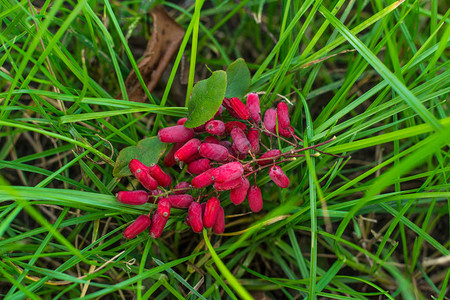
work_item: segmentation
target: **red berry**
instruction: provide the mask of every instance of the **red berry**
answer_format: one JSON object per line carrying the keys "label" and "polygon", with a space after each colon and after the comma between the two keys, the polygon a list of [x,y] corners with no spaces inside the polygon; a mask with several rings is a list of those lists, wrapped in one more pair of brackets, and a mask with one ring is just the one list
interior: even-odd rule
{"label": "red berry", "polygon": [[147,169],[147,166],[137,159],[132,159],[129,163],[128,168],[129,166],[129,169],[133,175],[136,175],[136,173],[140,172]]}
{"label": "red berry", "polygon": [[218,144],[204,143],[200,146],[199,150],[199,154],[203,157],[208,159],[222,162],[227,160],[229,154],[228,149],[223,146]]}
{"label": "red berry", "polygon": [[260,146],[259,139],[260,139],[259,135],[259,131],[256,129],[249,129],[247,136],[247,138],[249,142],[251,147],[251,151],[255,154],[258,154],[260,150]]}
{"label": "red berry", "polygon": [[174,155],[178,149],[182,147],[184,143],[175,143],[167,153],[163,160],[165,166],[169,167],[173,167],[176,163],[176,161],[174,157]]}
{"label": "red berry", "polygon": [[151,238],[155,239],[160,237],[162,233],[167,222],[168,218],[166,218],[161,215],[156,211],[153,215],[152,217],[152,221],[149,230],[149,234]]}
{"label": "red berry", "polygon": [[253,185],[249,188],[247,196],[250,208],[253,212],[258,212],[262,209],[263,205],[263,203],[261,191],[259,187],[255,185]]}
{"label": "red berry", "polygon": [[220,201],[216,197],[212,197],[206,202],[205,213],[204,211],[203,221],[203,225],[204,227],[209,228],[213,227],[216,220],[220,205]]}
{"label": "red berry", "polygon": [[201,153],[196,152],[198,153],[196,153],[188,158],[183,162],[186,164],[188,164],[199,159],[204,158],[199,154]]}
{"label": "red berry", "polygon": [[157,208],[157,212],[162,216],[166,218],[167,218],[170,216],[170,212],[171,206],[170,201],[166,198],[162,198],[158,201]]}
{"label": "red berry", "polygon": [[239,158],[237,159],[243,160],[247,157],[247,153],[243,153],[239,152],[235,144],[232,145],[232,150],[233,156]]}
{"label": "red berry", "polygon": [[281,151],[277,149],[272,149],[274,150],[270,150],[259,157],[257,163],[262,166],[265,165],[267,165],[271,163],[275,160],[279,158],[281,154]]}
{"label": "red berry", "polygon": [[210,161],[209,159],[203,158],[192,162],[188,165],[188,171],[193,174],[200,174],[211,168]]}
{"label": "red berry", "polygon": [[202,188],[210,185],[214,183],[214,181],[212,175],[212,174],[215,169],[216,168],[212,168],[198,175],[192,179],[191,183],[192,187],[197,188]]}
{"label": "red berry", "polygon": [[159,165],[155,164],[151,164],[148,168],[150,175],[157,181],[159,185],[163,187],[167,187],[171,185],[172,180],[170,176],[163,171]]}
{"label": "red berry", "polygon": [[171,207],[183,209],[188,208],[191,203],[193,202],[193,198],[191,195],[187,194],[176,194],[167,196],[167,197],[171,205]]}
{"label": "red berry", "polygon": [[259,97],[258,95],[254,93],[250,93],[247,97],[247,106],[249,110],[252,120],[258,124],[261,120],[261,114]]}
{"label": "red berry", "polygon": [[225,226],[225,216],[223,207],[219,206],[219,209],[217,215],[216,220],[213,227],[213,231],[217,234],[221,234],[224,232]]}
{"label": "red berry", "polygon": [[236,118],[240,118],[238,114],[235,112],[231,106],[230,99],[228,98],[224,98],[223,101],[222,105],[225,107],[230,114],[232,116]]}
{"label": "red berry", "polygon": [[277,106],[277,114],[279,127],[283,128],[284,129],[290,126],[290,124],[289,113],[287,104],[284,102],[279,102]]}
{"label": "red berry", "polygon": [[288,138],[292,137],[292,135],[294,132],[294,130],[292,126],[287,126],[289,127],[285,128],[278,127],[278,131],[281,136]]}
{"label": "red berry", "polygon": [[232,162],[225,164],[215,169],[209,169],[214,171],[212,171],[213,180],[216,182],[223,182],[232,180],[241,177],[243,173],[243,168],[241,163],[239,162]]}
{"label": "red berry", "polygon": [[158,133],[158,137],[161,142],[167,143],[171,143],[186,142],[194,137],[194,131],[193,129],[184,127],[184,125],[175,125],[177,126],[168,127],[160,129]]}
{"label": "red berry", "polygon": [[245,154],[249,151],[251,146],[249,141],[246,136],[243,130],[237,127],[236,127],[232,129],[231,134],[232,139],[234,144],[239,152]]}
{"label": "red berry", "polygon": [[201,133],[205,132],[205,124],[203,124],[199,126],[194,128],[193,129],[195,133]]}
{"label": "red berry", "polygon": [[184,161],[186,160],[197,153],[198,151],[199,146],[201,145],[201,141],[195,138],[194,138],[192,139],[191,139],[182,146],[174,155],[176,161]]}
{"label": "red berry", "polygon": [[230,199],[233,204],[238,205],[242,203],[245,199],[246,198],[249,187],[250,186],[249,181],[247,178],[244,178],[242,184],[238,186],[230,191]]}
{"label": "red berry", "polygon": [[146,215],[140,215],[137,219],[124,230],[123,235],[126,239],[131,239],[135,237],[140,233],[147,229],[150,226],[151,222],[150,218]]}
{"label": "red berry", "polygon": [[187,120],[187,118],[181,118],[177,121],[177,125],[184,125],[184,124]]}
{"label": "red berry", "polygon": [[269,170],[269,175],[273,182],[282,188],[286,188],[288,187],[290,182],[288,177],[285,174],[281,168],[277,165],[273,165]]}
{"label": "red berry", "polygon": [[135,174],[135,176],[142,185],[144,187],[149,190],[153,190],[157,188],[158,184],[158,183],[150,174],[148,168],[144,169],[139,169]]}
{"label": "red berry", "polygon": [[214,188],[218,191],[222,191],[231,190],[236,188],[242,184],[244,180],[243,179],[242,177],[239,177],[228,181],[222,182],[215,182],[214,184]]}
{"label": "red berry", "polygon": [[240,100],[236,97],[234,97],[230,99],[230,105],[231,107],[234,111],[241,119],[245,120],[249,119],[250,115],[249,108]]}
{"label": "red berry", "polygon": [[216,144],[220,144],[220,141],[214,136],[210,136],[206,137],[203,141],[203,143],[209,143]]}
{"label": "red berry", "polygon": [[[186,192],[187,190],[191,188],[190,184],[188,182],[182,181],[183,182],[179,182],[174,188],[175,190],[180,189],[180,191],[175,191],[172,193],[177,194],[182,194]],[[181,190],[182,189],[184,190]]]}
{"label": "red berry", "polygon": [[247,127],[244,123],[237,121],[231,121],[226,123],[225,124],[226,131],[229,135],[230,134],[233,128],[238,127],[242,129],[244,132],[247,128]]}
{"label": "red berry", "polygon": [[134,205],[141,205],[147,203],[148,197],[148,195],[146,191],[142,190],[137,190],[135,191],[121,191],[116,194],[116,197],[118,201],[125,204]]}
{"label": "red berry", "polygon": [[147,202],[151,203],[154,202],[154,199],[160,197],[158,196],[164,193],[163,191],[159,189],[154,189],[156,190],[152,190],[148,192],[148,194],[149,198]]}
{"label": "red berry", "polygon": [[187,215],[189,224],[193,230],[194,232],[198,233],[202,231],[203,230],[202,213],[202,208],[200,203],[196,202],[192,202],[190,206],[189,205],[188,216]]}
{"label": "red berry", "polygon": [[225,123],[219,120],[212,120],[208,122],[207,121],[205,128],[207,132],[214,135],[219,136],[223,135],[225,132]]}
{"label": "red berry", "polygon": [[275,129],[276,125],[277,111],[273,108],[269,108],[271,109],[266,110],[264,117],[264,124],[265,128],[271,132],[276,134],[276,130]]}

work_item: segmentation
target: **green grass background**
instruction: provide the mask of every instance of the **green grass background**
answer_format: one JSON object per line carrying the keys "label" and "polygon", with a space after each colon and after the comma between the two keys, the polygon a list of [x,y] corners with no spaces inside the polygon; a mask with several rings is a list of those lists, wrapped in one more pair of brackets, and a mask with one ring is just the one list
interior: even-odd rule
{"label": "green grass background", "polygon": [[[448,1],[383,1],[379,0],[335,1],[249,1],[109,1],[32,1],[0,0],[0,297],[6,299],[249,299],[441,299],[449,297],[450,262],[449,215],[449,159],[450,123],[448,97],[450,90],[449,48],[450,34],[450,13]],[[151,206],[135,207],[118,204],[113,195],[116,191],[134,188],[131,179],[117,179],[112,176],[113,163],[120,149],[134,144],[187,113],[184,102],[196,81],[209,77],[209,70],[221,70],[237,58],[244,57],[252,74],[252,91],[266,91],[261,100],[264,110],[279,101],[278,93],[292,100],[292,125],[308,145],[319,143],[336,135],[338,139],[320,149],[331,153],[348,155],[343,158],[307,155],[282,167],[292,180],[289,189],[283,191],[269,182],[267,173],[257,177],[264,189],[264,210],[257,214],[232,216],[249,210],[245,207],[234,208],[223,194],[228,224],[225,236],[195,235],[183,224],[183,212],[174,212],[161,239],[151,240],[146,233],[126,242],[120,233],[139,214],[148,212]],[[126,96],[124,78],[133,70],[151,34],[150,8],[159,2],[186,31],[185,38],[165,77],[145,103],[114,99],[119,92]],[[188,69],[188,85],[179,84],[183,66]]]}

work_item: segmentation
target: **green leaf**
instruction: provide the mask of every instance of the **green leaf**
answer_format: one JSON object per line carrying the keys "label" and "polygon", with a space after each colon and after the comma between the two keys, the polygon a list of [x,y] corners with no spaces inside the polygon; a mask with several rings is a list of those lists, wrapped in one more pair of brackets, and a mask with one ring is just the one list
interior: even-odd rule
{"label": "green leaf", "polygon": [[113,171],[113,175],[116,177],[123,177],[131,175],[131,173],[128,168],[128,165],[132,158],[139,159],[143,164],[149,165],[153,163],[157,163],[159,159],[165,151],[167,144],[162,142],[156,137],[151,137],[142,140],[135,146],[127,147],[120,151],[119,155],[115,163]]}
{"label": "green leaf", "polygon": [[225,71],[215,71],[209,78],[199,82],[194,86],[191,99],[188,104],[188,119],[184,125],[189,128],[193,128],[202,125],[213,117],[218,110],[225,96],[227,81],[227,75]]}
{"label": "green leaf", "polygon": [[230,64],[226,71],[227,75],[227,85],[226,90],[225,97],[229,98],[234,97],[242,98],[245,95],[249,88],[251,79],[250,72],[244,59],[240,58]]}

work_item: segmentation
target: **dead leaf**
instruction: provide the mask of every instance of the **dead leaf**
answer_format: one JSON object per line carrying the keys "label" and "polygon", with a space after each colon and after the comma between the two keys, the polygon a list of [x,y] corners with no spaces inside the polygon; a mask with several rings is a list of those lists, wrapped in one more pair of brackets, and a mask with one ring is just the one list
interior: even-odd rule
{"label": "dead leaf", "polygon": [[[158,5],[150,11],[153,21],[153,32],[151,38],[148,43],[142,59],[137,65],[140,72],[147,87],[150,92],[154,89],[171,59],[177,51],[185,33],[184,29],[172,19],[161,5]],[[147,97],[133,69],[125,81],[125,85],[129,99],[136,102],[145,102]],[[123,99],[120,93],[118,98]]]}

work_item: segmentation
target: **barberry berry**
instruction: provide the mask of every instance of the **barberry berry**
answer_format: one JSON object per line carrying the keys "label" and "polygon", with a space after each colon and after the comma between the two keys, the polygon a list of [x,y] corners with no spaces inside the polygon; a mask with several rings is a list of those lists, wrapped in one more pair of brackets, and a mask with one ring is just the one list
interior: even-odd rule
{"label": "barberry berry", "polygon": [[213,171],[214,173],[215,168],[212,168],[198,175],[192,179],[191,183],[192,187],[197,188],[203,188],[210,185],[214,183],[214,182],[212,175]]}
{"label": "barberry berry", "polygon": [[234,97],[230,99],[230,105],[232,109],[241,119],[245,120],[249,119],[250,115],[249,109],[241,100],[236,97]]}
{"label": "barberry berry", "polygon": [[250,185],[249,180],[246,178],[244,178],[242,184],[241,184],[235,188],[230,191],[230,199],[233,204],[238,205],[242,203],[245,199],[247,195],[248,190]]}
{"label": "barberry berry", "polygon": [[202,143],[209,143],[216,144],[220,144],[220,141],[214,136],[209,136],[205,138]]}
{"label": "barberry berry", "polygon": [[188,171],[193,174],[200,174],[211,168],[210,161],[209,159],[203,158],[192,162],[188,165]]}
{"label": "barberry berry", "polygon": [[268,151],[259,157],[257,162],[260,166],[267,165],[273,162],[274,160],[278,159],[281,154],[281,151],[277,149],[273,149]]}
{"label": "barberry berry", "polygon": [[217,215],[216,220],[213,227],[213,231],[217,234],[221,234],[224,232],[225,228],[225,216],[223,207],[219,206],[219,209]]}
{"label": "barberry berry", "polygon": [[276,129],[275,131],[276,123],[277,113],[275,109],[273,108],[268,108],[270,109],[266,110],[264,117],[264,125],[267,130],[275,134],[276,134]]}
{"label": "barberry berry", "polygon": [[228,181],[222,182],[215,182],[214,184],[214,188],[218,191],[222,191],[231,190],[236,188],[242,184],[244,180],[242,177],[239,177]]}
{"label": "barberry berry", "polygon": [[190,187],[190,184],[188,182],[182,181],[183,182],[179,182],[174,188],[175,190],[179,190],[180,191],[175,191],[172,193],[177,194],[182,194],[186,192]]}
{"label": "barberry berry", "polygon": [[208,159],[222,162],[227,160],[229,152],[228,149],[223,146],[219,144],[206,143],[202,143],[199,149],[199,154],[203,157]]}
{"label": "barberry berry", "polygon": [[175,143],[170,149],[165,156],[163,160],[165,166],[168,167],[173,167],[176,163],[176,159],[175,161],[174,155],[178,149],[179,149],[185,144],[183,143]]}
{"label": "barberry berry", "polygon": [[187,118],[181,118],[177,121],[177,125],[184,125],[184,124],[187,120]]}
{"label": "barberry berry", "polygon": [[157,188],[158,184],[158,183],[150,174],[148,168],[144,169],[140,169],[135,173],[135,177],[136,177],[143,187],[149,190],[153,190]]}
{"label": "barberry berry", "polygon": [[190,194],[175,194],[173,195],[168,195],[167,198],[169,201],[171,205],[171,207],[182,209],[188,208],[191,203],[192,203],[194,199],[193,198]]}
{"label": "barberry berry", "polygon": [[169,219],[161,215],[156,211],[153,215],[152,217],[151,224],[149,230],[149,234],[151,238],[155,239],[160,237],[168,220]]}
{"label": "barberry berry", "polygon": [[285,174],[281,168],[277,165],[273,165],[269,170],[269,175],[273,182],[282,188],[286,188],[288,187],[290,182],[288,177]]}
{"label": "barberry berry", "polygon": [[277,106],[277,112],[278,124],[279,124],[281,128],[285,129],[290,126],[290,124],[289,113],[287,104],[284,102],[279,102]]}
{"label": "barberry berry", "polygon": [[208,122],[207,121],[205,128],[207,132],[214,135],[219,136],[223,135],[225,132],[225,123],[219,120],[212,120]]}
{"label": "barberry berry", "polygon": [[170,212],[171,206],[170,201],[166,198],[160,198],[157,205],[157,212],[162,216],[166,218],[167,218],[170,216]]}
{"label": "barberry berry", "polygon": [[201,143],[202,142],[198,139],[195,138],[191,139],[182,146],[174,155],[175,160],[179,162],[180,161],[185,161],[189,158],[197,153],[198,153],[198,148],[200,147]]}
{"label": "barberry berry", "polygon": [[173,126],[160,129],[158,133],[158,137],[161,142],[167,143],[171,143],[186,142],[194,137],[194,131],[193,129],[184,127],[184,125],[175,125],[177,126]]}
{"label": "barberry berry", "polygon": [[151,222],[150,218],[146,215],[140,215],[136,220],[125,229],[123,233],[124,238],[129,239],[131,239],[137,236],[137,235],[145,230],[150,226]]}
{"label": "barberry berry", "polygon": [[116,197],[118,201],[125,204],[134,205],[141,205],[147,203],[148,197],[148,195],[146,191],[142,190],[137,190],[135,191],[121,191],[116,194]]}
{"label": "barberry berry", "polygon": [[246,131],[247,127],[244,123],[237,121],[230,121],[226,123],[225,124],[226,131],[229,135],[230,134],[233,128],[238,127],[242,129],[244,131]]}
{"label": "barberry berry", "polygon": [[203,225],[204,227],[209,228],[213,227],[216,220],[220,205],[220,203],[219,199],[215,197],[211,197],[206,203],[205,212],[204,211],[203,221]]}
{"label": "barberry berry", "polygon": [[260,146],[259,139],[260,139],[259,134],[259,130],[255,129],[249,129],[247,136],[247,138],[249,142],[251,147],[251,151],[255,154],[258,154],[260,150]]}
{"label": "barberry berry", "polygon": [[249,204],[250,209],[254,212],[258,212],[262,209],[263,205],[262,195],[261,191],[259,187],[255,185],[253,185],[249,188],[247,196]]}
{"label": "barberry berry", "polygon": [[249,151],[251,147],[250,143],[245,134],[243,130],[237,127],[236,127],[232,129],[231,133],[231,137],[233,141],[233,143],[236,147],[239,152],[245,154]]}
{"label": "barberry berry", "polygon": [[203,229],[202,212],[202,208],[199,202],[192,202],[188,210],[188,214],[187,216],[189,224],[194,232],[198,233],[202,231]]}
{"label": "barberry berry", "polygon": [[247,106],[249,110],[250,114],[252,120],[257,124],[261,121],[261,114],[259,97],[258,95],[254,93],[250,93],[247,97]]}
{"label": "barberry berry", "polygon": [[239,162],[231,162],[214,169],[209,169],[214,171],[210,172],[212,173],[213,179],[216,182],[223,182],[232,180],[241,177],[244,171],[241,163]]}
{"label": "barberry berry", "polygon": [[157,181],[159,185],[163,187],[167,187],[171,185],[172,181],[171,177],[163,171],[159,165],[155,164],[151,164],[148,168],[150,175]]}

